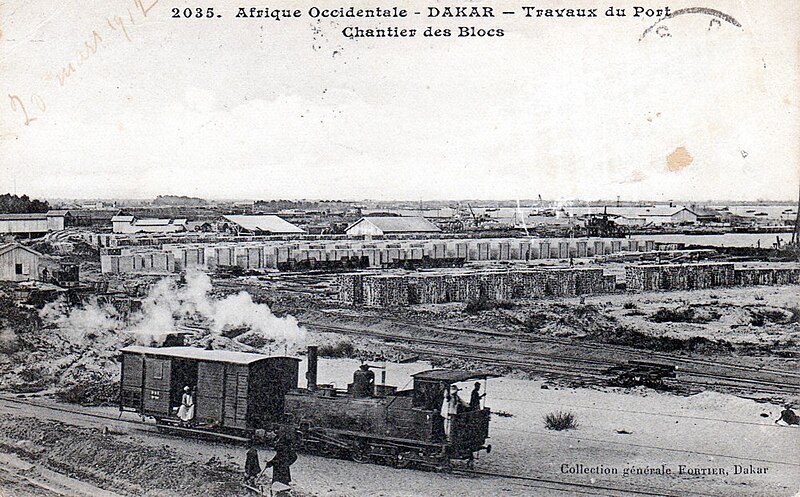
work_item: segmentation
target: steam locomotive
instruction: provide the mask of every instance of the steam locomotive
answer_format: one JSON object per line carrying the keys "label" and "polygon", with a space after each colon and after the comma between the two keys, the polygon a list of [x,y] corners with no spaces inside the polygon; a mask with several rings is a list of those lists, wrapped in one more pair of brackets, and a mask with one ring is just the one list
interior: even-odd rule
{"label": "steam locomotive", "polygon": [[[327,456],[348,458],[360,462],[375,462],[400,467],[414,466],[441,469],[447,469],[453,460],[471,460],[480,450],[491,451],[491,445],[487,445],[490,412],[489,408],[470,408],[459,404],[458,412],[449,415],[447,424],[440,413],[445,393],[455,383],[472,380],[485,380],[492,375],[480,372],[439,369],[424,371],[413,375],[413,389],[399,390],[392,386],[375,384],[372,371],[358,370],[347,390],[336,389],[333,384],[317,384],[317,348],[308,347],[307,388],[298,388],[299,359],[285,356],[275,357],[256,354],[185,347],[150,347],[132,346],[122,349],[122,367],[119,402],[120,410],[134,411],[154,418],[160,427],[188,434],[215,434],[242,439],[257,440],[272,432],[292,433],[298,449]],[[193,394],[194,416],[189,424],[181,423],[177,416],[183,391],[187,385]]]}

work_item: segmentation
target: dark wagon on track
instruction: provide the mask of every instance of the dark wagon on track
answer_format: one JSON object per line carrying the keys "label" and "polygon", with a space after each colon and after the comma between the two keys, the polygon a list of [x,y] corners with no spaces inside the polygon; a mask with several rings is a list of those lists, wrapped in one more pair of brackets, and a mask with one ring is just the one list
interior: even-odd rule
{"label": "dark wagon on track", "polygon": [[[472,460],[477,452],[492,449],[485,443],[489,436],[490,408],[461,404],[457,412],[448,415],[448,434],[442,412],[445,393],[453,384],[473,380],[485,380],[492,375],[483,372],[439,369],[424,371],[413,375],[413,388],[399,391],[393,386],[374,383],[374,375],[361,369],[355,373],[347,389],[338,389],[330,384],[318,384],[316,347],[309,347],[309,364],[306,388],[298,388],[299,359],[290,357],[273,357],[257,354],[179,347],[146,347],[133,346],[122,349],[122,371],[119,408],[155,418],[160,427],[172,430],[247,439],[257,439],[268,432],[292,433],[297,446],[305,451],[328,456],[348,458],[361,462],[377,462],[402,467],[411,465],[440,469],[447,468],[453,460]],[[187,385],[194,397],[195,415],[190,426],[181,425],[177,416],[183,390]]]}
{"label": "dark wagon on track", "polygon": [[177,424],[177,413],[184,387],[188,386],[193,395],[195,404],[194,428],[244,433],[269,428],[283,417],[285,393],[297,385],[299,359],[290,357],[270,357],[258,354],[202,349],[190,347],[149,347],[132,346],[122,349],[122,364],[120,409],[132,410],[154,418],[161,424]]}

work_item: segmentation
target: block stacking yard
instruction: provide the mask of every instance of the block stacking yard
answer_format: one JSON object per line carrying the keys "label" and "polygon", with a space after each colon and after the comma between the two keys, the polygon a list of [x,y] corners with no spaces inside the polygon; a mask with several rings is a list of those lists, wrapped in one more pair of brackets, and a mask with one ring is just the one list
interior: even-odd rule
{"label": "block stacking yard", "polygon": [[526,298],[550,296],[573,296],[587,294],[612,292],[615,287],[615,277],[604,275],[601,268],[553,268],[549,269],[531,269],[500,271],[474,271],[405,275],[344,274],[339,276],[339,300],[346,303],[376,307],[400,306],[411,304],[432,304],[454,302],[468,302],[482,296],[487,299],[499,301]]}
{"label": "block stacking yard", "polygon": [[[503,301],[527,298],[560,297],[611,293],[616,291],[616,276],[604,274],[603,268],[557,268],[513,269],[499,271],[445,271],[398,274],[349,273],[338,276],[338,300],[344,303],[372,307],[388,307],[415,304],[436,304],[454,302],[469,302],[482,297],[490,300]],[[688,290],[736,286],[800,284],[800,268],[785,267],[769,268],[735,268],[733,263],[699,263],[695,264],[653,264],[626,266],[626,290],[634,292],[672,290]]]}
{"label": "block stacking yard", "polygon": [[735,268],[733,263],[703,263],[696,264],[635,265],[626,267],[626,289],[634,291],[670,290],[687,290],[728,286],[772,285],[795,284],[800,283],[800,268],[788,268],[784,267],[768,268]]}
{"label": "block stacking yard", "polygon": [[484,239],[395,239],[373,240],[288,240],[284,238],[246,241],[224,241],[182,244],[164,243],[159,245],[123,246],[102,249],[101,266],[103,273],[172,273],[191,268],[207,270],[228,267],[256,270],[282,270],[347,267],[358,268],[378,268],[404,266],[453,266],[468,261],[525,261],[539,259],[568,259],[625,253],[652,252],[657,248],[653,241],[603,238],[565,238],[524,239],[506,238]]}

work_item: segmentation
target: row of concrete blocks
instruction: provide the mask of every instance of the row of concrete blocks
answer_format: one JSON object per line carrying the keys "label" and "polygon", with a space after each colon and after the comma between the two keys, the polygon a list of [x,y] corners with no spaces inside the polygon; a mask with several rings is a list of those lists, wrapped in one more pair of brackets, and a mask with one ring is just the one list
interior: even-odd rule
{"label": "row of concrete blocks", "polygon": [[734,268],[733,263],[701,263],[699,264],[633,265],[626,267],[626,289],[634,291],[671,290],[686,290],[730,286],[735,283]]}
{"label": "row of concrete blocks", "polygon": [[777,285],[800,284],[800,268],[743,268],[735,270],[735,284],[741,286],[764,285]]}
{"label": "row of concrete blocks", "polygon": [[707,264],[661,265],[642,265],[626,267],[626,286],[628,290],[637,291],[668,290],[686,290],[733,286],[800,284],[800,268],[749,268],[735,269],[733,263],[705,263]]}
{"label": "row of concrete blocks", "polygon": [[137,253],[123,256],[111,255],[105,255],[101,256],[101,273],[120,274],[168,273],[174,273],[179,266],[176,262],[174,255],[168,252],[147,252],[145,253]]}
{"label": "row of concrete blocks", "polygon": [[137,263],[124,258],[162,253],[171,253],[175,261],[174,271],[190,268],[213,270],[219,267],[236,266],[246,269],[275,269],[282,263],[313,261],[317,262],[366,261],[366,266],[378,268],[406,261],[463,259],[467,261],[500,260],[528,260],[544,258],[566,259],[570,257],[586,257],[623,251],[650,251],[655,249],[654,242],[618,239],[539,239],[531,240],[509,239],[491,240],[455,240],[430,242],[380,243],[355,242],[330,245],[316,244],[303,245],[296,243],[282,245],[258,243],[211,245],[194,245],[164,246],[162,250],[116,249],[106,249],[101,257],[101,261],[107,258],[118,258],[118,264],[109,260],[104,266],[104,272],[129,272],[130,267],[139,268]]}
{"label": "row of concrete blocks", "polygon": [[616,283],[614,275],[605,276],[601,268],[554,268],[546,269],[435,274],[392,275],[346,274],[338,278],[339,300],[351,304],[378,307],[401,306],[411,304],[434,304],[452,302],[468,302],[481,297],[498,301],[549,296],[571,296],[587,294],[613,292]]}

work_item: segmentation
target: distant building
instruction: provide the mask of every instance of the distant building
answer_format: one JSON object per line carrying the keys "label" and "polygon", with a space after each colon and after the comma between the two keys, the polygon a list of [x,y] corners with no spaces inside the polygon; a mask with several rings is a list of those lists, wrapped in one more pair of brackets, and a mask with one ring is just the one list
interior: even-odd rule
{"label": "distant building", "polygon": [[363,217],[348,227],[344,232],[349,236],[380,235],[392,234],[437,233],[442,231],[435,225],[423,217],[403,217]]}
{"label": "distant building", "polygon": [[305,230],[274,215],[224,215],[218,223],[219,230],[239,234],[268,235],[297,234],[305,234]]}
{"label": "distant building", "polygon": [[659,225],[668,224],[695,224],[698,220],[698,215],[693,211],[685,207],[654,207],[644,209],[639,216],[644,218],[647,224]]}
{"label": "distant building", "polygon": [[42,254],[25,246],[15,243],[9,243],[4,245],[0,245],[0,280],[5,281],[24,281],[37,280],[39,276],[39,266],[42,258]]}
{"label": "distant building", "polygon": [[111,223],[112,218],[120,214],[120,209],[74,209],[70,211],[71,217],[67,225],[77,227],[108,227]]}
{"label": "distant building", "polygon": [[125,234],[144,233],[171,233],[185,231],[187,230],[187,219],[138,219],[134,216],[128,215],[116,215],[111,218],[113,232]]}
{"label": "distant building", "polygon": [[52,210],[45,213],[0,214],[0,233],[33,238],[43,236],[49,232],[61,230],[65,229],[66,220],[70,215],[69,211],[63,210]]}

